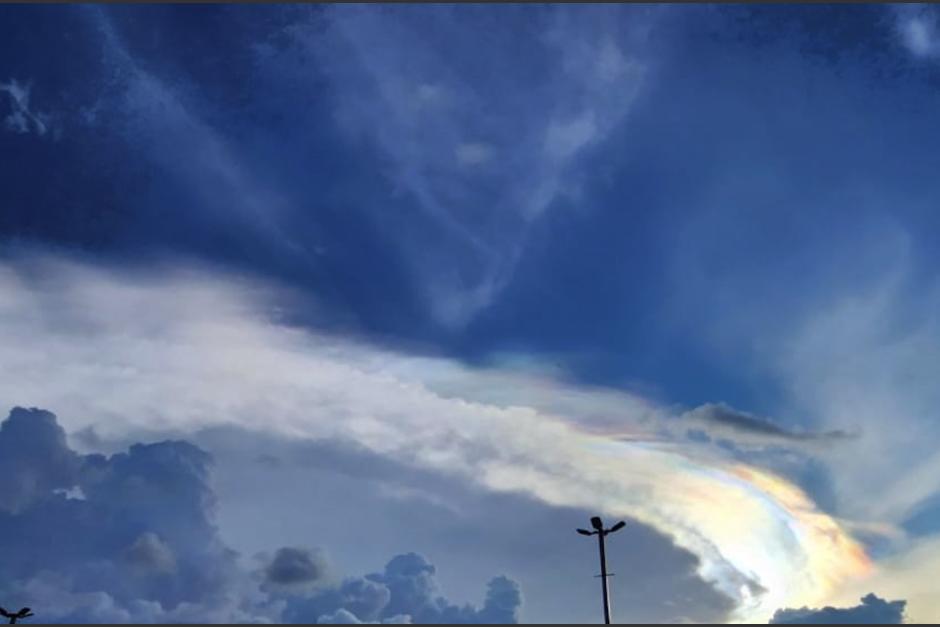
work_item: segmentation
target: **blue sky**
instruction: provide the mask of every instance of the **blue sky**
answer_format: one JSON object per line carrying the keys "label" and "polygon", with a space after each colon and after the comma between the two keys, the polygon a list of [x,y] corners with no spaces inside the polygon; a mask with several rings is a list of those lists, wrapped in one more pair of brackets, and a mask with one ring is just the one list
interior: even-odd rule
{"label": "blue sky", "polygon": [[[89,579],[77,564],[37,565],[0,592],[46,604],[49,620],[349,620],[595,620],[594,553],[567,530],[594,513],[629,518],[616,561],[643,565],[613,592],[617,618],[634,621],[768,619],[778,610],[831,605],[934,621],[940,608],[921,582],[940,566],[938,372],[936,154],[940,138],[940,17],[931,6],[645,5],[436,5],[134,6],[12,7],[0,8],[0,349],[0,412],[20,405],[54,412],[66,435],[21,476],[73,459],[39,488],[0,484],[10,506],[0,524],[15,530],[59,507],[108,514],[83,490],[98,459],[120,477],[120,453],[136,443],[189,442],[215,460],[188,480],[215,505],[186,504],[220,548],[207,559],[239,575],[195,587],[184,603],[174,591],[188,576],[189,546],[170,519],[124,530],[128,546],[88,543],[105,568]],[[120,573],[143,552],[164,579],[124,590]],[[527,524],[509,534],[495,530],[509,514]]]}

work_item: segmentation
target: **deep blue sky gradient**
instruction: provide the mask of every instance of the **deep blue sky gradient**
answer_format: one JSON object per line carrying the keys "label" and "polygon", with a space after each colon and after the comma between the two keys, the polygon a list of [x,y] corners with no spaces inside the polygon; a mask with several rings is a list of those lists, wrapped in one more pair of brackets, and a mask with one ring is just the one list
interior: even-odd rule
{"label": "deep blue sky gradient", "polygon": [[[795,316],[818,295],[865,282],[867,249],[877,245],[880,219],[900,221],[913,237],[914,253],[929,267],[938,220],[928,201],[938,185],[933,163],[938,137],[936,65],[913,59],[892,30],[891,16],[883,7],[699,6],[659,17],[647,40],[654,63],[627,120],[579,158],[584,190],[579,199],[559,198],[531,229],[512,279],[492,304],[459,329],[441,328],[422,301],[420,280],[402,257],[425,254],[430,265],[444,258],[468,276],[479,270],[460,248],[422,250],[421,243],[441,237],[439,229],[412,212],[409,193],[396,193],[380,155],[336,130],[329,71],[294,50],[280,31],[294,19],[317,19],[318,7],[167,6],[103,7],[5,7],[0,76],[30,83],[32,106],[57,113],[58,139],[10,133],[0,134],[0,151],[12,157],[0,172],[4,201],[0,230],[4,240],[69,247],[122,262],[182,253],[284,280],[308,292],[340,319],[355,318],[360,332],[423,345],[473,362],[502,351],[544,352],[589,384],[653,386],[667,399],[690,405],[720,399],[766,411],[773,383],[735,364],[745,346],[716,348],[701,342],[701,327],[730,307]],[[105,48],[95,11],[103,12],[135,63],[178,91],[185,106],[234,145],[251,176],[285,197],[289,208],[274,219],[291,244],[267,236],[255,221],[227,210],[226,189],[208,201],[187,162],[187,145],[144,133],[106,103],[124,71]],[[474,36],[454,47],[453,64],[471,80],[483,68]],[[258,60],[255,48],[260,42],[304,67],[304,79]],[[495,7],[488,12],[521,23],[540,8]],[[531,52],[517,58],[512,72],[545,72]],[[101,100],[105,123],[81,124],[81,114]],[[430,18],[406,7],[386,9],[408,23]],[[700,275],[694,282],[679,278],[692,264]],[[500,93],[480,93],[483,104]],[[500,221],[487,227],[499,238]],[[405,238],[411,253],[395,244]]]}

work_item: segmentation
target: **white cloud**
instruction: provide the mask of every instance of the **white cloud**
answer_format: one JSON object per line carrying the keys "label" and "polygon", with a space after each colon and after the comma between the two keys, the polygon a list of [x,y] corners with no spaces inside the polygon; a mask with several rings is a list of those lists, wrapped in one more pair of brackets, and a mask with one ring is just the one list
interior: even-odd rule
{"label": "white cloud", "polygon": [[840,447],[829,456],[843,509],[847,515],[880,522],[901,523],[917,505],[940,490],[940,457],[936,452],[937,424],[931,419],[940,403],[940,394],[934,382],[940,367],[940,354],[937,350],[940,292],[936,287],[922,287],[912,301],[904,295],[903,273],[894,272],[872,288],[823,304],[780,343],[779,373],[789,390],[798,412],[812,416],[819,428],[856,430],[860,437],[848,447]]}
{"label": "white cloud", "polygon": [[818,510],[799,489],[773,474],[649,433],[670,411],[644,399],[618,393],[598,394],[535,375],[473,370],[441,358],[417,357],[276,324],[265,313],[279,301],[270,289],[235,278],[192,272],[149,278],[124,276],[67,263],[48,261],[0,268],[0,399],[7,404],[37,405],[56,410],[71,432],[92,426],[103,436],[113,437],[142,430],[193,431],[206,426],[229,424],[296,439],[352,441],[372,453],[494,492],[519,492],[551,505],[583,508],[613,516],[630,516],[660,530],[700,558],[699,574],[738,603],[741,617],[764,618],[780,606],[814,605],[839,583],[868,569],[866,557],[838,523]]}
{"label": "white cloud", "polygon": [[878,570],[848,585],[832,598],[832,602],[840,604],[853,604],[866,591],[875,590],[880,597],[907,599],[906,617],[908,622],[914,624],[925,624],[936,623],[940,614],[940,604],[936,592],[936,574],[940,568],[940,538],[934,537],[915,542],[904,551],[880,561]]}
{"label": "white cloud", "polygon": [[896,26],[902,42],[913,55],[920,58],[937,58],[940,54],[940,33],[937,26],[937,19],[933,7],[921,5],[902,5],[891,8],[895,11],[896,19]]}
{"label": "white cloud", "polygon": [[30,93],[31,89],[29,84],[22,84],[12,79],[6,83],[0,83],[0,93],[7,94],[11,112],[4,118],[4,127],[9,131],[21,134],[25,134],[33,132],[40,136],[44,136],[50,129],[50,115],[32,110],[30,106]]}

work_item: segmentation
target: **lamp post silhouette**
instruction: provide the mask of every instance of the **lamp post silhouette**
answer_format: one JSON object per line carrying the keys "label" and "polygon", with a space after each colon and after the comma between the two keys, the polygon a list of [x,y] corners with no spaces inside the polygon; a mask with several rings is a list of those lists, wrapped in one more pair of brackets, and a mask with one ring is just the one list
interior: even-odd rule
{"label": "lamp post silhouette", "polygon": [[34,615],[29,607],[22,608],[17,612],[9,612],[0,606],[0,616],[9,619],[9,624],[16,624],[19,619],[27,618]]}
{"label": "lamp post silhouette", "polygon": [[621,521],[617,523],[608,529],[604,528],[603,523],[600,517],[591,517],[591,524],[595,531],[590,531],[583,529],[577,529],[578,533],[585,536],[597,535],[599,548],[601,572],[599,576],[602,580],[602,593],[605,624],[611,624],[608,578],[614,574],[607,574],[607,569],[605,545],[605,537],[609,534],[620,530],[625,526],[625,522]]}

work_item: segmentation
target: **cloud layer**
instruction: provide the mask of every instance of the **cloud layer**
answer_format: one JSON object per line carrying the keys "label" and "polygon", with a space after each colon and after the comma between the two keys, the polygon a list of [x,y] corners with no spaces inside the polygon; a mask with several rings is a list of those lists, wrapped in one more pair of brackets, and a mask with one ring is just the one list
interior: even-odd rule
{"label": "cloud layer", "polygon": [[[69,264],[41,262],[6,268],[2,276],[5,353],[0,394],[16,401],[29,397],[46,406],[69,406],[69,429],[93,428],[108,436],[156,427],[186,433],[206,426],[229,424],[300,439],[349,441],[377,455],[496,492],[527,494],[550,505],[586,508],[617,516],[629,516],[664,532],[700,559],[699,574],[738,604],[742,616],[766,616],[778,606],[821,599],[835,585],[869,569],[863,550],[836,521],[818,511],[805,493],[775,474],[723,457],[717,452],[644,436],[646,415],[632,413],[630,402],[619,406],[618,424],[636,436],[629,442],[591,433],[578,426],[578,413],[560,415],[537,409],[511,394],[513,374],[502,373],[506,399],[498,404],[476,401],[472,390],[492,378],[441,359],[410,357],[273,323],[269,317],[278,298],[249,283],[215,277],[164,274],[160,279],[127,278]],[[541,398],[578,397],[574,390],[545,379]],[[458,384],[446,397],[432,388],[443,376]],[[52,363],[61,386],[48,381]],[[735,510],[737,522],[731,523],[724,512]],[[591,408],[589,396],[579,404]]]}

